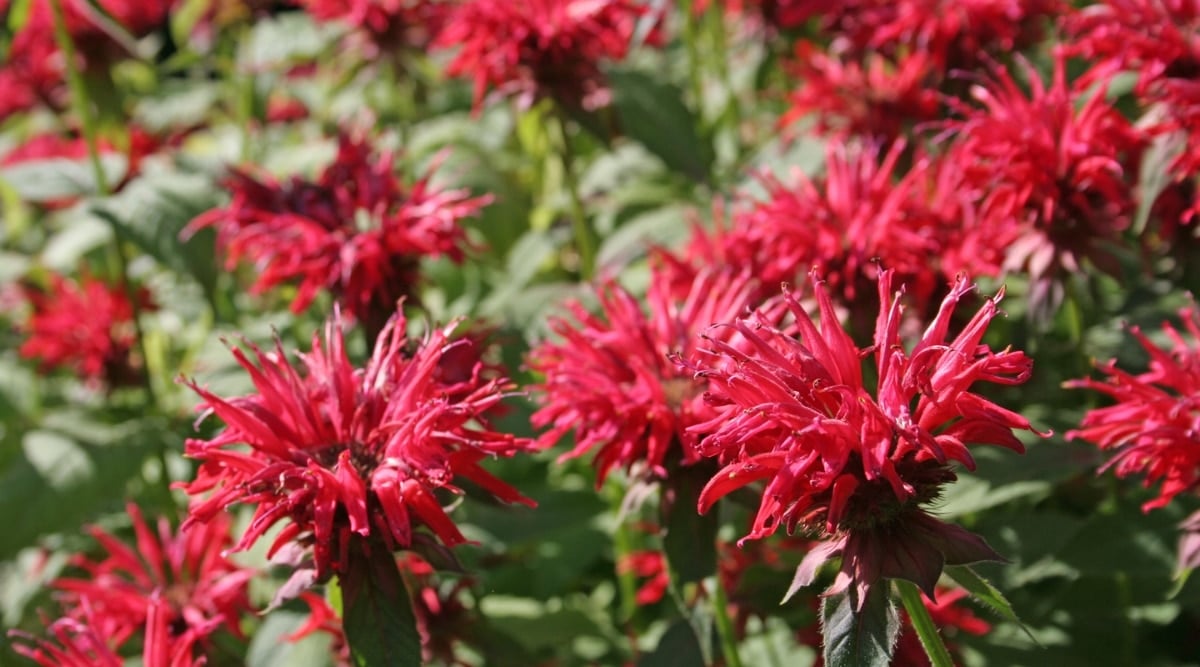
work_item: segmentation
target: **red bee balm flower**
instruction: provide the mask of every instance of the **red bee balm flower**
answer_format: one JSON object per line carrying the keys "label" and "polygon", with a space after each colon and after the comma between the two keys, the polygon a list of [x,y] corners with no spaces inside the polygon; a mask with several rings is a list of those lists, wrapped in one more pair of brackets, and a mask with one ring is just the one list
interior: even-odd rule
{"label": "red bee balm flower", "polygon": [[489,198],[470,198],[464,190],[436,191],[425,177],[408,188],[394,175],[392,155],[385,154],[373,159],[368,144],[342,136],[336,160],[313,183],[296,177],[284,185],[265,175],[261,180],[235,169],[227,184],[234,194],[230,205],[203,214],[190,223],[187,234],[211,225],[217,229],[217,243],[225,252],[231,269],[244,257],[252,261],[258,274],[252,289],[260,294],[283,282],[300,282],[291,310],[298,313],[306,308],[321,289],[329,289],[374,335],[390,316],[399,297],[414,297],[421,257],[446,255],[455,261],[462,261],[467,238],[461,220],[476,214]]}
{"label": "red bee balm flower", "polygon": [[994,246],[1009,248],[1006,268],[1027,271],[1035,285],[1035,299],[1041,301],[1049,285],[1065,273],[1080,271],[1084,259],[1112,275],[1120,272],[1115,258],[1103,244],[1119,241],[1121,233],[1130,225],[1134,208],[1133,188],[1129,174],[1135,173],[1144,141],[1140,133],[1098,93],[1084,99],[1085,92],[1067,86],[1064,58],[1058,56],[1050,84],[1046,85],[1027,64],[1032,91],[1026,96],[1006,70],[998,67],[994,83],[973,88],[972,94],[984,107],[973,110],[961,106],[967,117],[957,124],[961,145],[955,154],[967,185],[984,194],[979,205],[980,224],[990,230]]}
{"label": "red bee balm flower", "polygon": [[90,609],[88,624],[119,645],[145,626],[153,605],[158,604],[175,637],[187,631],[195,639],[202,639],[223,627],[240,638],[240,622],[243,614],[250,611],[246,585],[255,572],[239,567],[220,554],[231,542],[229,518],[222,516],[207,525],[174,534],[165,518],[159,520],[156,536],[146,523],[136,505],[131,503],[126,506],[136,534],[136,550],[99,528],[93,527],[90,532],[109,554],[97,562],[79,555],[73,563],[88,573],[87,578],[61,578],[54,582],[54,587],[64,592],[63,599],[72,616],[85,608]]}
{"label": "red bee balm flower", "polygon": [[[982,539],[958,527],[942,523],[926,513],[921,507],[938,496],[941,486],[956,479],[951,462],[975,468],[967,444],[990,444],[1024,452],[1013,429],[1032,430],[1028,420],[969,391],[976,381],[1013,385],[1027,381],[1032,362],[1024,353],[1007,349],[995,353],[980,341],[997,312],[996,299],[988,300],[954,340],[946,340],[955,305],[974,288],[959,278],[916,346],[906,352],[898,336],[903,313],[899,295],[891,295],[892,271],[882,271],[878,283],[881,306],[872,347],[860,349],[838,323],[833,304],[824,286],[813,276],[820,313],[819,329],[793,294],[784,294],[800,333],[798,340],[773,327],[762,315],[728,324],[750,343],[741,350],[709,337],[714,362],[699,370],[713,388],[710,399],[719,416],[692,429],[707,434],[700,443],[702,454],[719,457],[726,465],[703,489],[698,508],[705,513],[718,499],[755,481],[768,480],[748,539],[765,538],[784,524],[789,532],[798,528],[829,540],[809,553],[797,572],[796,586],[810,584],[818,565],[839,552],[843,556],[841,573],[830,592],[851,591],[860,606],[879,578],[905,578],[918,584],[930,596],[944,565],[999,558]],[[873,352],[878,381],[874,393],[867,389],[860,359]]]}
{"label": "red bee balm flower", "polygon": [[488,87],[493,85],[506,94],[518,94],[526,107],[537,98],[549,96],[569,106],[593,109],[607,104],[609,95],[598,63],[603,59],[622,60],[627,53],[637,22],[647,11],[641,4],[630,0],[471,0],[451,14],[434,45],[444,48],[462,47],[447,69],[448,75],[473,77],[475,85],[475,104],[479,105]]}
{"label": "red bee balm flower", "polygon": [[255,517],[234,550],[247,548],[277,522],[290,519],[269,549],[269,556],[291,542],[312,546],[317,578],[346,572],[352,549],[365,549],[367,540],[392,550],[410,547],[417,527],[426,526],[449,547],[466,541],[434,495],[439,489],[462,493],[450,483],[457,474],[504,501],[535,504],[478,465],[487,456],[509,456],[533,446],[532,441],[491,430],[484,414],[500,402],[512,386],[503,378],[483,379],[481,364],[468,379],[439,382],[440,362],[461,343],[448,341],[449,329],[433,331],[407,355],[404,319],[399,313],[385,326],[364,369],[356,370],[347,357],[338,315],[326,326],[324,343],[314,337],[312,352],[301,356],[303,374],[291,365],[277,340],[273,353],[250,346],[253,359],[238,348],[232,353],[252,377],[257,393],[226,400],[190,382],[208,410],[224,420],[228,428],[211,440],[188,440],[186,453],[204,462],[197,479],[185,487],[190,494],[212,493],[193,504],[186,525],[211,521],[228,505],[240,502],[257,505]]}
{"label": "red bee balm flower", "polygon": [[1172,348],[1169,352],[1150,341],[1135,325],[1129,330],[1151,357],[1148,372],[1136,375],[1123,371],[1111,360],[1099,366],[1107,381],[1087,378],[1066,382],[1067,387],[1090,389],[1106,394],[1116,401],[1115,405],[1091,410],[1085,415],[1080,429],[1068,433],[1067,438],[1082,438],[1116,454],[1104,468],[1113,468],[1119,477],[1145,473],[1145,486],[1161,482],[1158,497],[1142,506],[1147,511],[1165,506],[1179,493],[1195,491],[1200,483],[1200,308],[1194,304],[1180,313],[1189,340],[1170,324],[1163,326]]}
{"label": "red bee balm flower", "polygon": [[[109,387],[138,384],[142,371],[131,358],[131,350],[136,340],[133,307],[122,287],[110,285],[85,275],[77,283],[52,273],[47,291],[25,285],[23,292],[34,310],[24,328],[27,338],[20,348],[21,356],[39,361],[43,369],[70,368],[82,379],[92,384],[106,383]],[[148,292],[139,289],[138,296],[141,308],[153,307]]]}
{"label": "red bee balm flower", "polygon": [[650,313],[644,313],[637,299],[612,282],[598,290],[602,314],[594,316],[577,303],[568,305],[577,323],[555,318],[550,325],[563,341],[544,343],[530,354],[529,366],[546,377],[539,389],[546,396],[542,407],[530,418],[535,427],[554,426],[540,438],[544,445],[552,445],[571,429],[575,431],[575,448],[562,457],[571,458],[598,447],[595,462],[598,486],[614,467],[640,467],[642,472],[666,477],[669,456],[685,463],[695,462],[694,436],[687,429],[711,416],[701,397],[705,387],[685,369],[669,360],[668,355],[677,353],[687,358],[694,352],[698,333],[712,324],[734,318],[746,308],[752,292],[748,278],[704,272],[694,277],[689,294],[674,297],[670,282],[655,273],[646,299]]}

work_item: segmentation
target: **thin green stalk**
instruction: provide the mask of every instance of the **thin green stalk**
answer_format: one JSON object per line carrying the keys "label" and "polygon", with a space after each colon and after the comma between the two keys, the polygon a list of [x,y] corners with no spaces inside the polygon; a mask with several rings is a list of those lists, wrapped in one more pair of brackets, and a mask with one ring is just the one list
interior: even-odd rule
{"label": "thin green stalk", "polygon": [[743,667],[737,649],[737,642],[732,622],[728,614],[728,600],[724,585],[719,574],[714,577],[714,591],[711,597],[712,609],[718,636],[727,667]]}
{"label": "thin green stalk", "polygon": [[[617,565],[617,576],[620,599],[619,621],[623,623],[631,622],[638,608],[636,599],[637,587],[636,575],[631,571],[622,571],[620,567],[621,563],[625,562],[633,550],[632,537],[629,529],[623,521],[616,524],[613,536],[614,561]],[[615,482],[610,482],[606,492],[610,502],[610,506],[614,508],[614,517],[618,514],[623,498],[623,490]]]}
{"label": "thin green stalk", "polygon": [[[50,0],[54,26],[55,39],[65,61],[65,71],[72,105],[78,117],[89,160],[95,181],[97,193],[101,198],[112,194],[112,188],[103,169],[98,148],[96,120],[91,108],[89,95],[77,62],[77,51],[67,26],[60,0]],[[143,360],[143,387],[150,405],[156,407],[158,402],[150,372],[149,359],[145,345],[145,334],[141,322],[141,310],[138,296],[129,278],[129,258],[122,242],[120,227],[115,217],[107,211],[99,211],[100,217],[110,225],[113,235],[113,243],[110,252],[117,265],[123,290],[131,306],[137,346]],[[171,483],[164,445],[158,454],[161,470],[162,483],[168,499],[173,498],[170,487]]]}
{"label": "thin green stalk", "polygon": [[938,630],[922,600],[920,591],[915,584],[903,579],[895,579],[894,581],[901,596],[902,603],[926,653],[930,660],[932,667],[954,667],[953,661],[944,643]]}
{"label": "thin green stalk", "polygon": [[556,108],[554,113],[560,141],[559,154],[562,164],[565,184],[570,199],[572,224],[574,231],[576,249],[579,255],[580,269],[580,276],[583,281],[589,281],[594,276],[596,256],[596,244],[595,235],[588,221],[586,211],[581,198],[574,152],[571,146],[567,123],[562,110]]}
{"label": "thin green stalk", "polygon": [[106,196],[112,192],[101,163],[97,146],[95,120],[89,106],[89,96],[81,74],[77,66],[77,54],[74,43],[68,30],[60,0],[51,0],[55,39],[65,61],[66,75],[72,103],[78,116],[98,193],[102,196]]}

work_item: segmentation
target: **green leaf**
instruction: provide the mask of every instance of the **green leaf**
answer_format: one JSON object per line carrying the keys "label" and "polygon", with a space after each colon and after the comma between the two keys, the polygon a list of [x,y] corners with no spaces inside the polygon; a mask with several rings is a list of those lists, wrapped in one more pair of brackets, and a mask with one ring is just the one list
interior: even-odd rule
{"label": "green leaf", "polygon": [[663,545],[672,579],[672,584],[678,587],[688,583],[700,581],[716,573],[716,535],[718,527],[718,512],[714,510],[705,515],[700,515],[696,509],[700,492],[713,471],[713,467],[706,465],[694,465],[673,470],[664,488],[670,499],[663,521],[665,532]]}
{"label": "green leaf", "polygon": [[345,30],[335,22],[315,23],[308,14],[301,12],[281,13],[269,18],[257,20],[248,37],[239,41],[238,64],[245,72],[260,72],[299,61],[315,58]]}
{"label": "green leaf", "polygon": [[650,74],[636,70],[616,68],[608,72],[613,91],[613,101],[622,128],[627,135],[644,146],[662,160],[667,167],[696,181],[703,182],[710,178],[714,156],[711,144],[702,139],[697,131],[698,119],[683,102],[683,91],[675,85],[660,81]]}
{"label": "green leaf", "polygon": [[246,667],[271,667],[277,665],[289,665],[299,667],[326,667],[333,664],[333,657],[330,646],[331,635],[321,632],[314,633],[296,641],[288,641],[286,637],[300,629],[309,618],[309,614],[301,611],[280,610],[267,615],[262,624],[254,632],[246,653],[245,662]]}
{"label": "green leaf", "polygon": [[364,555],[365,544],[352,544],[348,573],[338,576],[345,607],[343,626],[354,664],[360,667],[419,667],[422,661],[421,642],[409,593],[400,574],[394,555],[375,545],[370,556]]}
{"label": "green leaf", "polygon": [[[25,201],[39,203],[50,202],[95,194],[99,192],[91,166],[86,159],[76,160],[61,158],[32,160],[11,165],[0,169],[0,177]],[[127,173],[128,161],[122,154],[106,153],[100,156],[101,166],[108,183],[116,183],[122,180]]]}
{"label": "green leaf", "polygon": [[218,269],[213,250],[214,242],[212,230],[203,230],[185,241],[180,238],[181,231],[197,215],[218,205],[220,201],[218,191],[210,179],[201,175],[171,172],[139,178],[131,183],[119,194],[92,208],[92,214],[113,227],[124,240],[132,243],[166,267],[193,278],[208,291],[216,284]]}
{"label": "green leaf", "polygon": [[1139,235],[1146,229],[1153,206],[1159,196],[1171,182],[1171,171],[1168,167],[1186,147],[1186,134],[1180,132],[1158,135],[1143,155],[1138,176],[1138,203],[1131,230]]}
{"label": "green leaf", "polygon": [[889,665],[900,627],[899,616],[888,595],[889,587],[878,584],[872,587],[860,610],[855,611],[853,596],[848,592],[827,596],[823,599],[821,612],[825,663],[828,667],[885,667]]}
{"label": "green leaf", "polygon": [[23,435],[21,452],[7,463],[0,475],[0,515],[8,517],[4,531],[0,532],[0,559],[8,559],[43,536],[59,532],[74,531],[106,510],[119,508],[131,481],[138,479],[146,457],[166,445],[163,438],[174,438],[172,428],[163,420],[150,418],[117,426],[86,422],[86,417],[59,414],[62,422],[73,422],[77,428],[68,430],[58,426],[29,431]]}
{"label": "green leaf", "polygon": [[997,588],[984,578],[977,574],[970,566],[948,566],[944,568],[944,573],[970,593],[975,599],[997,613],[1000,617],[1017,625],[1037,644],[1036,639],[1026,626],[1021,621],[1010,603]]}
{"label": "green leaf", "polygon": [[699,642],[692,628],[688,622],[683,620],[676,620],[666,631],[653,651],[642,656],[637,663],[638,667],[704,667],[705,663]]}

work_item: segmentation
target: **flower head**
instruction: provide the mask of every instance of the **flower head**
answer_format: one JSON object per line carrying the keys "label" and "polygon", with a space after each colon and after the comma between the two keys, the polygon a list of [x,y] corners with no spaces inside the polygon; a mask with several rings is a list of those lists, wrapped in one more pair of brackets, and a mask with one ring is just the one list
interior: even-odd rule
{"label": "flower head", "polygon": [[792,186],[769,174],[759,177],[768,197],[735,214],[730,229],[720,229],[711,236],[699,232],[687,252],[693,265],[717,263],[749,268],[766,289],[774,289],[781,283],[793,283],[811,268],[819,268],[843,304],[858,305],[868,302],[873,310],[874,277],[882,267],[896,271],[909,286],[912,298],[921,306],[949,280],[935,258],[948,253],[965,228],[960,217],[946,218],[932,207],[926,178],[927,160],[918,155],[915,166],[902,174],[898,164],[907,145],[902,140],[886,148],[833,139],[826,148],[826,174],[815,179],[799,174]]}
{"label": "flower head", "polygon": [[696,434],[688,429],[710,417],[702,398],[704,386],[668,357],[676,354],[688,359],[694,352],[698,334],[712,324],[736,317],[748,306],[753,287],[747,276],[728,272],[707,272],[696,274],[686,294],[676,294],[670,282],[655,273],[646,298],[648,313],[636,298],[611,281],[598,290],[601,312],[593,315],[577,302],[568,306],[575,321],[555,317],[549,325],[562,341],[544,343],[530,354],[529,366],[546,377],[538,389],[544,396],[543,406],[530,418],[534,427],[552,426],[540,440],[549,446],[574,429],[576,446],[562,458],[573,458],[595,449],[598,486],[615,466],[663,477],[670,463],[694,463]]}
{"label": "flower head", "polygon": [[270,353],[249,344],[250,355],[237,348],[232,352],[254,381],[255,393],[232,399],[221,398],[192,382],[190,386],[202,397],[205,409],[225,421],[227,428],[211,440],[188,440],[186,454],[203,462],[198,477],[185,488],[198,497],[184,526],[213,520],[226,507],[237,502],[256,505],[255,516],[234,550],[246,549],[276,523],[287,522],[269,550],[271,555],[289,543],[312,548],[317,579],[345,571],[352,550],[377,545],[390,550],[410,547],[419,528],[426,527],[448,547],[467,541],[438,501],[438,492],[462,493],[453,483],[456,477],[468,480],[500,500],[534,505],[515,489],[485,471],[478,462],[487,457],[509,456],[532,447],[532,441],[492,430],[485,416],[513,387],[503,378],[484,379],[480,365],[470,377],[439,380],[442,360],[460,344],[449,340],[450,329],[434,330],[413,349],[407,346],[404,317],[398,313],[384,328],[365,367],[357,371],[348,359],[338,316],[327,324],[323,341],[314,336],[311,353],[301,355],[300,370],[289,361],[279,341]]}
{"label": "flower head", "polygon": [[207,524],[176,533],[165,518],[160,518],[155,532],[145,522],[136,504],[126,505],[136,534],[136,543],[133,548],[100,528],[92,527],[88,531],[108,553],[101,561],[78,555],[73,563],[87,573],[87,578],[59,578],[54,583],[71,615],[88,608],[87,624],[119,646],[145,626],[155,605],[175,638],[186,633],[195,640],[204,639],[223,627],[239,638],[241,617],[250,610],[246,584],[255,572],[236,565],[222,556],[222,551],[231,544],[230,519],[224,515]]}
{"label": "flower head", "polygon": [[[125,289],[85,275],[77,282],[56,274],[51,274],[48,287],[43,289],[28,285],[22,289],[33,310],[24,327],[26,338],[19,351],[22,357],[37,360],[44,370],[59,368],[69,369],[86,382],[96,385],[104,384],[110,388],[139,383],[141,375],[140,363],[133,358],[132,349],[136,340],[135,311]],[[140,308],[153,307],[148,293],[143,289],[136,292]],[[80,318],[80,313],[88,313],[88,317]]]}
{"label": "flower head", "polygon": [[1064,273],[1077,272],[1085,259],[1102,270],[1116,272],[1115,260],[1104,244],[1118,242],[1121,233],[1130,225],[1134,202],[1130,172],[1135,170],[1144,143],[1141,134],[1098,93],[1089,97],[1067,86],[1064,59],[1058,56],[1051,81],[1047,84],[1026,64],[1032,92],[1024,94],[1005,68],[997,68],[994,81],[974,88],[972,94],[983,105],[976,109],[962,108],[967,117],[954,125],[962,145],[956,155],[966,182],[983,194],[979,207],[980,224],[991,231],[994,245],[1008,248],[1007,269],[1026,271],[1041,289]]}
{"label": "flower head", "polygon": [[462,261],[467,237],[461,220],[475,214],[489,199],[469,197],[464,190],[437,191],[426,178],[406,187],[393,172],[393,157],[389,154],[373,157],[368,143],[341,136],[337,159],[312,182],[295,177],[283,184],[268,176],[259,178],[235,169],[227,182],[234,195],[229,205],[203,214],[190,223],[189,231],[215,226],[218,246],[225,252],[230,269],[243,259],[251,260],[258,274],[252,289],[260,294],[282,283],[300,283],[291,307],[295,313],[306,309],[320,290],[327,289],[372,332],[377,332],[391,314],[399,298],[415,298],[420,258],[442,256]]}
{"label": "flower head", "polygon": [[1080,428],[1069,432],[1067,438],[1081,438],[1114,453],[1104,469],[1112,468],[1119,477],[1145,475],[1145,486],[1160,484],[1157,497],[1143,505],[1145,511],[1166,506],[1177,494],[1195,492],[1200,484],[1200,307],[1194,304],[1180,312],[1184,332],[1169,324],[1164,324],[1164,332],[1171,344],[1168,350],[1154,343],[1135,325],[1129,329],[1150,357],[1149,371],[1135,375],[1119,368],[1115,359],[1099,365],[1105,379],[1084,378],[1067,382],[1066,387],[1089,389],[1108,395],[1116,402],[1111,406],[1093,409],[1086,414]]}
{"label": "flower head", "polygon": [[[903,577],[920,585],[930,597],[943,565],[997,558],[979,537],[930,517],[921,507],[937,497],[943,485],[956,479],[951,463],[975,468],[968,445],[989,444],[1024,451],[1013,430],[1033,430],[1027,420],[970,390],[979,381],[1015,386],[1029,379],[1032,361],[1020,351],[995,351],[981,342],[988,325],[997,313],[996,300],[988,300],[957,336],[947,340],[954,308],[973,288],[964,278],[957,281],[916,345],[907,351],[899,338],[902,313],[899,296],[892,294],[892,271],[882,271],[879,277],[880,308],[872,346],[860,349],[838,323],[830,296],[813,274],[820,317],[819,328],[793,294],[784,295],[801,335],[793,339],[760,316],[722,325],[736,329],[750,344],[739,349],[710,337],[711,362],[699,365],[699,373],[709,381],[716,418],[692,428],[704,434],[699,451],[719,458],[725,467],[707,484],[700,497],[699,509],[706,512],[719,498],[756,481],[765,480],[761,505],[746,540],[766,537],[782,526],[790,532],[799,529],[828,541],[811,551],[798,571],[797,582],[810,583],[818,565],[838,552],[843,556],[842,570],[833,591],[852,589],[861,605],[870,587],[883,577]],[[861,359],[871,353],[874,359],[875,388],[866,385]]]}
{"label": "flower head", "polygon": [[627,55],[637,21],[648,12],[644,6],[631,0],[527,0],[523,2],[504,0],[468,0],[451,14],[435,45],[444,48],[461,48],[446,70],[450,76],[468,76],[474,80],[475,105],[479,105],[490,86],[507,95],[518,95],[526,106],[539,98],[549,97],[574,108],[593,109],[608,104],[609,92],[599,66],[602,59],[621,60]]}

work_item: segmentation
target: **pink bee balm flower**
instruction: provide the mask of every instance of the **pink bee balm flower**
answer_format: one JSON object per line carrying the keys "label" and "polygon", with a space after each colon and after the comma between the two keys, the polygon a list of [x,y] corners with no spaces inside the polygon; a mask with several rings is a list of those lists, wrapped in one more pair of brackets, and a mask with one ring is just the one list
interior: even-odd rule
{"label": "pink bee balm flower", "polygon": [[443,256],[462,262],[467,236],[461,220],[474,215],[490,200],[470,197],[462,190],[437,191],[426,178],[406,187],[394,173],[392,154],[373,157],[368,143],[341,136],[336,160],[312,182],[295,177],[286,183],[234,170],[227,183],[233,194],[230,204],[203,214],[190,223],[187,234],[204,227],[215,227],[218,247],[225,252],[230,270],[243,258],[253,263],[257,276],[251,291],[262,293],[282,283],[299,283],[291,306],[294,313],[305,310],[320,290],[329,289],[348,311],[365,324],[373,338],[392,313],[398,298],[415,298],[421,258]]}
{"label": "pink bee balm flower", "polygon": [[[23,286],[24,295],[32,307],[32,312],[24,327],[26,338],[19,351],[22,357],[37,360],[43,369],[67,368],[89,384],[113,387],[138,384],[142,376],[141,362],[133,358],[132,349],[136,341],[133,306],[124,289],[85,275],[76,282],[57,274],[51,274],[48,288],[44,290],[30,286]],[[143,309],[152,307],[149,293],[138,289],[137,296]]]}
{"label": "pink bee balm flower", "polygon": [[277,522],[287,522],[269,549],[271,555],[289,543],[312,548],[317,579],[345,573],[352,551],[380,547],[391,550],[410,547],[423,526],[449,547],[466,541],[434,494],[440,490],[461,493],[453,484],[455,477],[465,478],[502,501],[535,504],[479,465],[485,457],[508,456],[533,447],[531,440],[492,430],[485,415],[514,387],[503,378],[484,379],[481,364],[470,377],[441,382],[441,362],[461,344],[447,339],[453,327],[433,331],[411,349],[405,335],[406,320],[398,313],[384,328],[365,367],[357,370],[347,358],[339,316],[327,323],[324,342],[314,335],[312,351],[302,355],[300,369],[291,364],[278,341],[270,353],[249,344],[250,354],[234,348],[233,354],[254,380],[255,394],[229,399],[221,398],[192,382],[188,384],[203,398],[205,411],[221,418],[228,427],[211,440],[188,440],[185,453],[203,462],[197,479],[185,487],[190,494],[201,496],[192,506],[186,526],[213,521],[224,508],[237,502],[256,505],[255,516],[234,550],[247,549]]}
{"label": "pink bee balm flower", "polygon": [[[760,315],[721,326],[734,328],[749,343],[738,349],[709,335],[710,362],[700,364],[700,373],[713,387],[710,398],[718,416],[692,428],[705,435],[699,445],[703,455],[718,457],[725,466],[701,492],[699,508],[704,513],[720,498],[752,483],[765,480],[761,503],[747,540],[771,535],[781,526],[824,538],[799,567],[795,587],[811,582],[818,565],[835,554],[842,554],[842,568],[831,592],[852,591],[860,605],[880,578],[908,578],[930,595],[944,565],[999,558],[980,537],[931,517],[921,506],[937,498],[942,485],[954,481],[953,462],[975,468],[967,445],[989,444],[1024,452],[1013,430],[1032,430],[1028,420],[970,391],[977,381],[1016,386],[1029,378],[1032,362],[1022,351],[994,350],[981,342],[990,321],[996,316],[998,296],[985,304],[955,338],[947,339],[955,307],[974,287],[960,277],[916,345],[907,351],[900,340],[900,293],[892,294],[892,271],[882,271],[877,282],[881,306],[871,347],[859,348],[839,324],[827,290],[813,274],[820,317],[820,328],[792,293],[784,294],[800,333],[797,339],[783,332]],[[877,381],[872,389],[865,385],[861,359],[873,354]]]}
{"label": "pink bee balm flower", "polygon": [[607,105],[609,92],[599,66],[603,59],[620,60],[626,57],[638,20],[648,11],[644,5],[630,0],[527,0],[520,2],[505,0],[468,0],[449,16],[446,26],[435,42],[435,47],[460,49],[446,70],[450,76],[469,77],[474,80],[475,105],[479,106],[488,88],[492,86],[505,94],[518,95],[525,106],[542,97],[551,97],[571,107],[592,109]]}
{"label": "pink bee balm flower", "polygon": [[1167,323],[1163,329],[1171,344],[1169,351],[1152,342],[1134,325],[1129,330],[1150,356],[1150,369],[1140,374],[1131,374],[1117,367],[1117,359],[1098,365],[1105,380],[1087,378],[1068,381],[1064,386],[1098,391],[1116,400],[1113,405],[1091,410],[1086,414],[1080,428],[1069,432],[1067,438],[1081,438],[1115,454],[1104,468],[1113,468],[1118,476],[1145,475],[1145,485],[1161,484],[1158,497],[1142,505],[1145,511],[1166,506],[1177,494],[1195,492],[1200,482],[1200,307],[1194,304],[1180,312],[1184,333]]}
{"label": "pink bee balm flower", "polygon": [[78,555],[73,563],[87,572],[87,578],[59,578],[53,586],[63,592],[63,600],[71,616],[86,608],[90,611],[88,624],[119,645],[145,626],[155,605],[176,636],[187,632],[195,639],[204,639],[223,627],[239,638],[241,617],[251,610],[246,585],[255,572],[235,565],[220,554],[231,542],[229,518],[223,515],[210,523],[175,533],[165,518],[159,519],[156,534],[146,523],[136,504],[126,505],[136,534],[136,549],[94,526],[89,531],[108,553],[104,559],[96,561]]}
{"label": "pink bee balm flower", "polygon": [[692,463],[698,458],[693,446],[697,437],[689,428],[712,417],[702,399],[705,385],[668,357],[674,353],[688,359],[694,353],[698,334],[714,323],[733,319],[748,307],[753,285],[746,276],[708,271],[696,274],[686,294],[676,295],[669,282],[655,271],[646,299],[648,313],[636,298],[611,281],[598,290],[601,313],[592,315],[578,302],[568,306],[574,321],[555,317],[549,325],[562,341],[544,343],[529,354],[529,368],[546,376],[538,389],[544,397],[541,408],[530,418],[536,428],[551,426],[540,441],[551,446],[569,431],[575,431],[575,447],[561,458],[573,458],[595,449],[598,486],[615,466],[665,478],[668,463]]}

